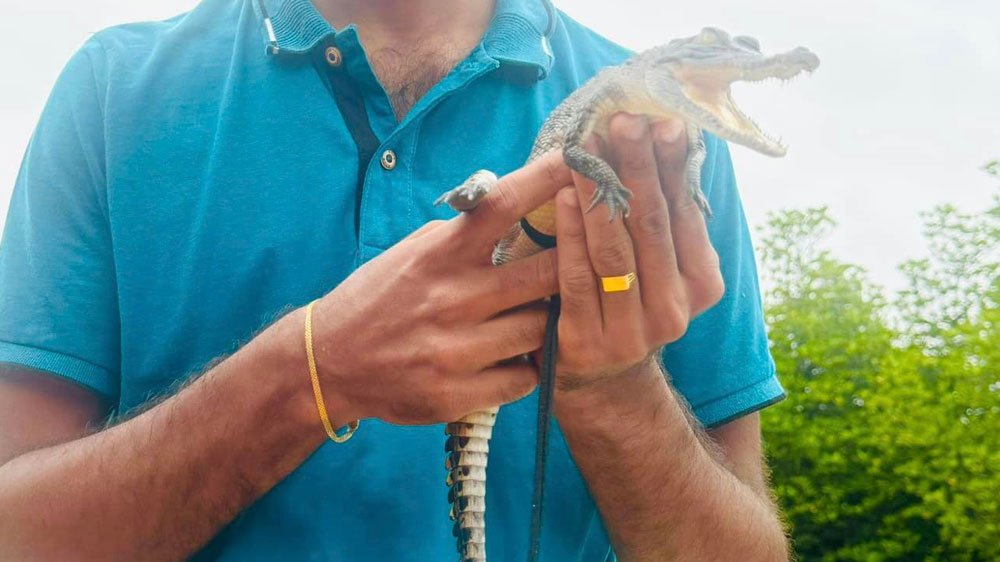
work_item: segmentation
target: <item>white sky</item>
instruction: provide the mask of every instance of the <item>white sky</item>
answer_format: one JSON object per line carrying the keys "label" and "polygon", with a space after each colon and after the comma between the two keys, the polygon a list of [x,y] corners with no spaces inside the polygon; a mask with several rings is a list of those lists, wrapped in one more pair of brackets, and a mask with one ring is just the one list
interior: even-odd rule
{"label": "white sky", "polygon": [[[637,50],[696,32],[706,24],[759,38],[766,52],[806,45],[824,61],[815,75],[786,85],[738,86],[735,91],[739,104],[770,132],[783,137],[791,149],[786,159],[772,160],[736,146],[733,151],[745,204],[752,224],[762,224],[769,210],[829,204],[841,225],[830,244],[840,257],[866,266],[878,282],[897,287],[900,281],[895,264],[923,252],[918,212],[948,201],[970,211],[987,205],[997,184],[979,169],[986,161],[1000,156],[1000,4],[997,0],[714,0],[680,1],[646,0],[585,1],[555,0],[558,6],[604,35]],[[5,52],[0,61],[0,221],[1,225],[23,151],[53,82],[68,57],[96,30],[121,22],[168,17],[193,7],[194,0],[31,0],[0,0],[0,36]]]}

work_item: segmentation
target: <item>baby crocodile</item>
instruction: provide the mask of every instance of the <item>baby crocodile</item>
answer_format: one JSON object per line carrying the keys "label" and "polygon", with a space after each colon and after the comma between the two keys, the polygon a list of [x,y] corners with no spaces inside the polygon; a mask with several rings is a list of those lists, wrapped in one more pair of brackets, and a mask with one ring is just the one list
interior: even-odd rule
{"label": "baby crocodile", "polygon": [[[813,72],[820,64],[817,56],[804,47],[769,56],[762,54],[758,40],[748,36],[731,37],[726,31],[710,27],[691,37],[681,38],[637,54],[619,66],[604,69],[565,99],[544,122],[531,150],[529,162],[553,150],[562,149],[566,165],[597,183],[587,212],[602,202],[608,206],[610,219],[628,215],[630,193],[607,162],[583,150],[584,141],[593,133],[605,136],[610,117],[619,111],[645,116],[652,122],[676,118],[686,123],[688,151],[684,175],[688,191],[706,215],[711,213],[700,184],[700,169],[706,154],[703,130],[766,155],[778,157],[785,155],[785,146],[765,133],[734,104],[729,86],[736,81],[758,82],[769,79],[789,79],[805,71]],[[460,558],[464,562],[484,562],[486,558],[485,533],[485,491],[489,442],[498,408],[473,413],[447,426],[447,481]],[[499,264],[527,256],[555,243],[554,203],[550,201],[530,213],[495,246],[492,262]],[[498,181],[495,173],[480,169],[459,186],[443,194],[435,204],[446,202],[457,211],[471,211]],[[542,381],[543,391],[552,381]]]}

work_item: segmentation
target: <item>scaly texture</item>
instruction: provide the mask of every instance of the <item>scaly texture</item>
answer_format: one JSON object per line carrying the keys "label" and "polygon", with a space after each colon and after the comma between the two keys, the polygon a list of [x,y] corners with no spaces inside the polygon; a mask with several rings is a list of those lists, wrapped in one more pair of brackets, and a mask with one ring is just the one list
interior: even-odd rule
{"label": "scaly texture", "polygon": [[[682,38],[638,54],[621,65],[605,69],[565,99],[544,122],[529,157],[529,162],[551,151],[562,149],[566,165],[595,182],[596,189],[587,211],[602,203],[607,205],[610,219],[628,214],[630,193],[606,161],[585,151],[582,144],[593,133],[606,137],[609,118],[618,111],[644,115],[652,122],[677,118],[686,124],[688,148],[684,179],[690,194],[707,215],[710,211],[700,184],[700,169],[705,156],[704,130],[769,156],[783,156],[786,148],[766,134],[732,102],[730,83],[739,80],[757,82],[768,79],[788,79],[817,67],[820,60],[804,47],[771,56],[764,56],[756,39],[745,36],[731,37],[721,29],[705,28],[698,35]],[[462,562],[486,562],[485,511],[486,471],[489,443],[497,409],[473,413],[447,426],[447,480],[458,549]],[[481,169],[459,186],[443,194],[435,204],[447,202],[458,211],[472,210],[497,182],[495,174]],[[523,227],[513,228],[496,246],[492,260],[496,265],[533,254],[543,249]],[[554,203],[550,201],[527,215],[528,228],[550,237],[555,235]]]}

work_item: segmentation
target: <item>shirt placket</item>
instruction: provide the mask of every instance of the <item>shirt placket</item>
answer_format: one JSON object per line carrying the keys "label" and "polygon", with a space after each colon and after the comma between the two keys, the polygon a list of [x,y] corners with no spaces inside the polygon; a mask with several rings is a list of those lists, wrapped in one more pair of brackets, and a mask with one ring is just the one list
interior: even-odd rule
{"label": "shirt placket", "polygon": [[421,203],[413,200],[411,181],[414,168],[419,163],[413,162],[418,141],[421,119],[442,101],[482,75],[498,67],[499,63],[478,47],[420,99],[401,122],[397,123],[390,100],[371,68],[354,26],[347,26],[323,47],[318,66],[322,68],[336,102],[357,149],[359,172],[357,178],[355,224],[358,248],[356,267],[396,242],[418,226],[412,223],[413,205]]}

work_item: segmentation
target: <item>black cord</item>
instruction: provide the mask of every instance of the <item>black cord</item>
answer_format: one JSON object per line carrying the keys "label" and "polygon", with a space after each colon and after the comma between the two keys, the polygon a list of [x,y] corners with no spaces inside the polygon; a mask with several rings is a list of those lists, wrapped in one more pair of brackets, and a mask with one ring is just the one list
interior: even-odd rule
{"label": "black cord", "polygon": [[[528,562],[538,562],[540,549],[545,472],[548,450],[548,431],[551,417],[558,343],[558,320],[561,302],[558,293],[550,298],[549,311],[543,343],[538,402],[536,434],[535,461],[530,525]],[[551,0],[540,0],[546,12],[548,21],[543,35],[546,41],[554,32],[557,21],[557,15]],[[541,247],[555,247],[555,239],[548,237],[544,240],[532,237]],[[527,234],[538,233],[526,221],[521,222]]]}
{"label": "black cord", "polygon": [[543,346],[538,399],[535,458],[531,522],[529,538],[528,562],[536,562],[539,556],[541,532],[545,471],[548,449],[548,432],[551,416],[558,342],[558,319],[560,311],[560,295],[553,295],[550,300],[548,316]]}

